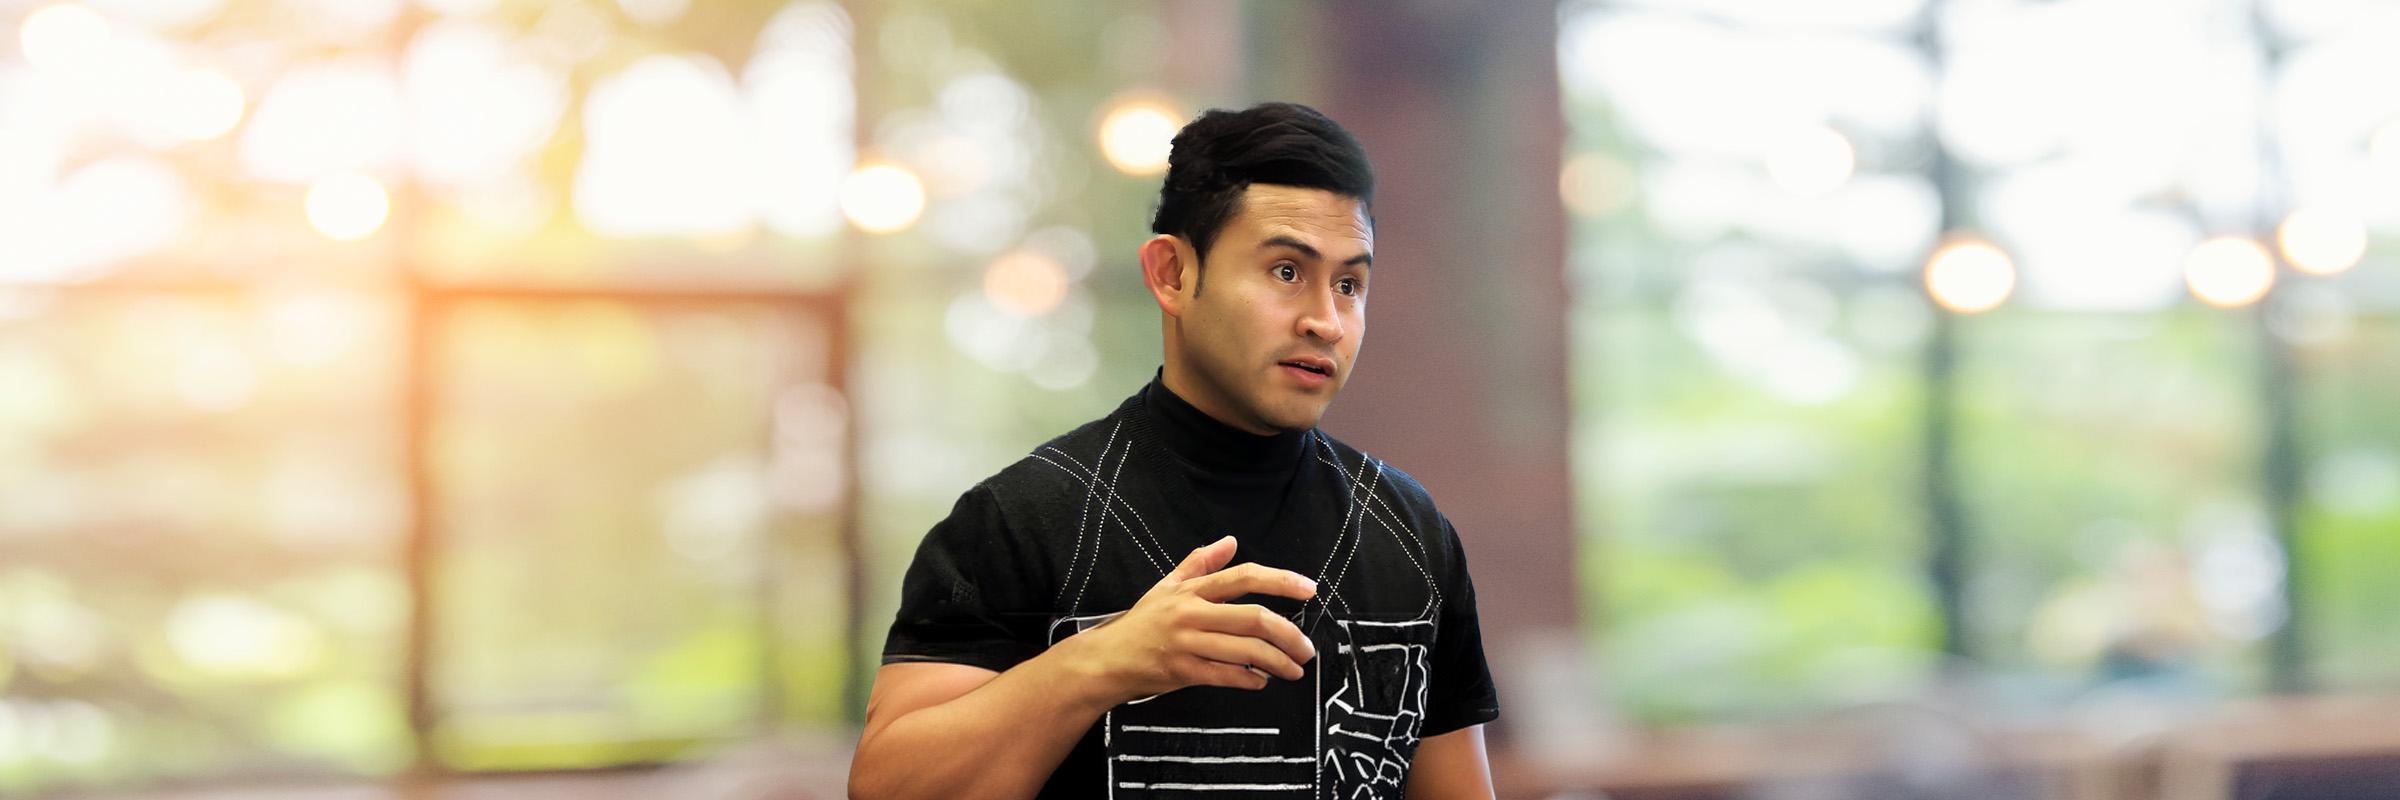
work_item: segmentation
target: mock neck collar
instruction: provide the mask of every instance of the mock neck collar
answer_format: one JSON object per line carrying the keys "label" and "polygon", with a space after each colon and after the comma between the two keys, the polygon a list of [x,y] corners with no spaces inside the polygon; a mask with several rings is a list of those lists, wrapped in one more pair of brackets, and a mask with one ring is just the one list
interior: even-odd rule
{"label": "mock neck collar", "polygon": [[1305,444],[1308,431],[1288,431],[1262,436],[1234,427],[1216,419],[1192,405],[1164,385],[1162,369],[1144,390],[1145,400],[1160,422],[1159,430],[1171,451],[1188,464],[1210,470],[1243,473],[1280,473],[1295,464]]}

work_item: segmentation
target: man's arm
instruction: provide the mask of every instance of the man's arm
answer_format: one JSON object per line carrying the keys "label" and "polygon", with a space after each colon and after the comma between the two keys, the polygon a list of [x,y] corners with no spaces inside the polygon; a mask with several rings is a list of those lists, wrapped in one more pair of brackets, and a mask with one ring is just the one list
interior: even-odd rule
{"label": "man's arm", "polygon": [[1106,708],[1087,676],[1075,674],[1074,659],[1057,657],[1055,649],[1002,673],[964,665],[936,663],[898,663],[879,668],[869,699],[866,724],[851,772],[848,794],[853,798],[965,795],[968,787],[985,787],[999,796],[1031,796]]}
{"label": "man's arm", "polygon": [[1420,740],[1405,789],[1405,796],[1411,800],[1456,800],[1469,798],[1487,800],[1494,797],[1481,724]]}
{"label": "man's arm", "polygon": [[1223,570],[1234,554],[1236,542],[1228,537],[1196,550],[1125,613],[1100,626],[1075,635],[1002,673],[956,664],[901,663],[881,667],[870,696],[865,727],[850,772],[849,791],[852,798],[977,797],[1029,797],[1036,792],[1090,726],[1110,708],[1129,701],[1199,684],[1259,690],[1272,675],[1299,681],[1314,648],[1294,624],[1262,606],[1226,603],[1247,594],[1268,594],[1304,600],[1314,596],[1314,582],[1299,574],[1251,563]]}

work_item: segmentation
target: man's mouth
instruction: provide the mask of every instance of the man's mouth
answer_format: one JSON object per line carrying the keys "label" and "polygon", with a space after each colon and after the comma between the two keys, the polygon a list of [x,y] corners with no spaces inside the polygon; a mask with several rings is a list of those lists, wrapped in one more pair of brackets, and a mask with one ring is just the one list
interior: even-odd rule
{"label": "man's mouth", "polygon": [[1324,376],[1330,376],[1333,370],[1332,361],[1320,358],[1301,358],[1279,361],[1279,365],[1291,367]]}

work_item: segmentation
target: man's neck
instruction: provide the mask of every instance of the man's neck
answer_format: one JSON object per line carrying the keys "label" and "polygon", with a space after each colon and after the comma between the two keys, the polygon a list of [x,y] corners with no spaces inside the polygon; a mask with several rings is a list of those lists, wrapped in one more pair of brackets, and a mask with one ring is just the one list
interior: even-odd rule
{"label": "man's neck", "polygon": [[1165,387],[1194,408],[1220,423],[1253,435],[1272,436],[1283,432],[1253,420],[1243,418],[1232,413],[1232,404],[1226,400],[1223,390],[1214,383],[1193,375],[1176,360],[1169,359],[1162,369],[1162,381]]}
{"label": "man's neck", "polygon": [[1269,435],[1255,434],[1229,425],[1203,411],[1167,384],[1163,377],[1145,389],[1153,418],[1169,450],[1187,464],[1221,476],[1250,473],[1271,474],[1286,472],[1297,459],[1305,445],[1305,431],[1284,431]]}

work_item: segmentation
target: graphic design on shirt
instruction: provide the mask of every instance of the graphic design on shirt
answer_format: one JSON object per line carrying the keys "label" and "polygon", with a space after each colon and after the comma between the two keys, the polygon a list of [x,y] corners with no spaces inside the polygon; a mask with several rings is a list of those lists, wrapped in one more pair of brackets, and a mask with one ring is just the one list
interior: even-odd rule
{"label": "graphic design on shirt", "polygon": [[1333,648],[1339,666],[1346,667],[1333,692],[1324,698],[1320,715],[1325,733],[1320,759],[1324,783],[1336,787],[1351,787],[1349,793],[1335,792],[1340,799],[1400,796],[1423,723],[1430,680],[1430,642],[1434,631],[1432,619],[1397,622],[1335,620],[1348,642]]}
{"label": "graphic design on shirt", "polygon": [[[1320,655],[1304,666],[1306,675],[1299,681],[1273,680],[1260,690],[1191,687],[1119,705],[1101,718],[1108,797],[1146,797],[1163,792],[1221,791],[1345,800],[1400,797],[1423,723],[1431,674],[1432,620],[1389,621],[1318,618],[1329,623],[1308,631]],[[1110,620],[1121,613],[1060,618],[1051,627],[1052,643]]]}
{"label": "graphic design on shirt", "polygon": [[[1301,681],[1273,681],[1258,692],[1217,687],[1192,687],[1127,703],[1107,712],[1100,722],[1105,750],[1107,795],[1112,798],[1131,798],[1182,792],[1238,792],[1242,796],[1315,796],[1319,787],[1315,730],[1320,718],[1311,699],[1322,685],[1323,677],[1312,667]],[[1052,625],[1052,643],[1107,621],[1118,614],[1061,618]]]}

